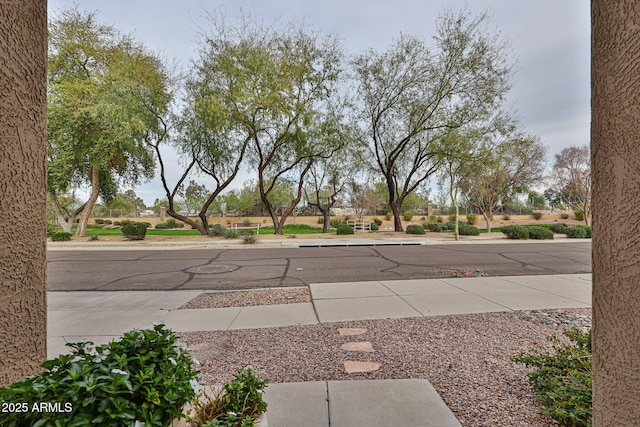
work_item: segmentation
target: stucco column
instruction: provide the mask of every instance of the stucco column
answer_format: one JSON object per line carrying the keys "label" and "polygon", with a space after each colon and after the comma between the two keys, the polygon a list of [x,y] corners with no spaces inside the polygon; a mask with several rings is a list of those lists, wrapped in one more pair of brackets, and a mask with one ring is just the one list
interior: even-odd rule
{"label": "stucco column", "polygon": [[633,0],[592,0],[592,124],[591,133],[593,200],[593,388],[594,426],[640,426],[640,212],[639,208],[640,192],[640,2]]}
{"label": "stucco column", "polygon": [[21,378],[38,372],[38,365],[46,359],[46,149],[46,78],[47,42],[46,0],[0,0],[0,385],[6,385]]}

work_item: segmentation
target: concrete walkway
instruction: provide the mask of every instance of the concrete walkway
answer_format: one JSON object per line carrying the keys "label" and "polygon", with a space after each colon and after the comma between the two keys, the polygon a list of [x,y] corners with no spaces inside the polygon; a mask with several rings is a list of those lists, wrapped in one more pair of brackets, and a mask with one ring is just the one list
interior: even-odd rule
{"label": "concrete walkway", "polygon": [[[574,275],[460,278],[315,284],[310,286],[313,302],[309,303],[233,308],[178,310],[180,306],[203,292],[195,291],[48,292],[48,353],[50,358],[66,351],[65,342],[89,340],[99,344],[106,343],[135,327],[146,328],[159,319],[175,332],[241,329],[311,324],[355,320],[411,317],[537,309],[591,307],[591,274]],[[446,426],[460,425],[451,412],[426,380],[381,380],[375,381],[333,381],[310,383],[270,384],[265,397],[269,405],[268,417],[270,426],[318,426],[347,427],[366,424],[371,427],[395,425]]]}

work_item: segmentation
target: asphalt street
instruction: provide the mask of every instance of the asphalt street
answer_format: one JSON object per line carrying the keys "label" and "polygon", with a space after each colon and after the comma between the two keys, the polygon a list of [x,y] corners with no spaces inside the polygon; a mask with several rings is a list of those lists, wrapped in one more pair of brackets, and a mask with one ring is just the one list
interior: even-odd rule
{"label": "asphalt street", "polygon": [[297,286],[313,283],[354,282],[360,281],[450,277],[450,271],[479,269],[493,276],[540,275],[584,273],[591,273],[591,242],[573,242],[499,244],[400,246],[369,246],[248,249],[172,249],[162,250],[48,251],[48,290],[54,291],[92,290],[109,291],[134,290],[223,290]]}

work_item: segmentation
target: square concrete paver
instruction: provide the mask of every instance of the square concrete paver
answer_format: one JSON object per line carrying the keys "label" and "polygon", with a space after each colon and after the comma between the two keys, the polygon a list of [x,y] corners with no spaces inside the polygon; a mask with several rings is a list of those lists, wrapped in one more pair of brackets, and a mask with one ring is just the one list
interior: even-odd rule
{"label": "square concrete paver", "polygon": [[499,291],[510,291],[523,289],[522,285],[496,277],[471,277],[469,278],[452,278],[442,279],[443,281],[455,288],[474,293],[482,292],[486,290]]}
{"label": "square concrete paver", "polygon": [[401,426],[440,427],[458,427],[462,426],[429,382],[423,379],[398,380],[332,381],[328,381],[329,399],[329,412],[332,427],[346,427],[359,426],[378,427]]}
{"label": "square concrete paver", "polygon": [[96,304],[91,309],[110,310],[130,310],[134,311],[141,310],[172,310],[178,308],[202,293],[201,291],[131,291],[124,293],[115,293],[111,292],[112,297]]}
{"label": "square concrete paver", "polygon": [[162,319],[165,323],[166,327],[177,332],[227,330],[242,309],[238,307],[230,307],[226,308],[202,309],[189,309],[173,310],[165,313]]}
{"label": "square concrete paver", "polygon": [[115,296],[116,294],[112,292],[78,291],[72,292],[47,292],[47,307],[49,311],[85,310],[89,310],[97,304],[107,301]]}
{"label": "square concrete paver", "polygon": [[119,335],[134,328],[147,328],[151,327],[153,322],[161,319],[167,313],[163,311],[98,311],[90,310],[88,311],[68,311],[48,312],[48,336],[68,336],[89,335],[93,336],[110,335]]}
{"label": "square concrete paver", "polygon": [[581,308],[590,306],[583,302],[561,297],[548,293],[535,290],[524,290],[519,292],[497,292],[487,291],[481,294],[483,297],[514,310],[546,309],[569,308]]}
{"label": "square concrete paver", "polygon": [[356,298],[337,299],[315,300],[314,303],[320,322],[331,322],[351,320],[360,320],[409,317],[420,317],[421,314],[396,295],[392,297],[378,297]]}
{"label": "square concrete paver", "polygon": [[267,419],[269,426],[280,427],[329,427],[329,411],[327,399],[327,385],[325,381],[320,382],[282,383],[270,383],[266,389],[264,397],[267,404]]}
{"label": "square concrete paver", "polygon": [[312,303],[299,303],[295,304],[268,305],[244,307],[229,327],[229,329],[239,329],[301,325],[316,324],[318,323]]}
{"label": "square concrete paver", "polygon": [[311,294],[314,301],[322,299],[354,298],[365,297],[394,296],[393,292],[379,282],[354,282],[350,283],[332,283],[314,284],[310,285]]}
{"label": "square concrete paver", "polygon": [[425,316],[430,316],[454,314],[462,314],[492,312],[509,311],[508,308],[495,302],[490,301],[472,293],[425,295],[415,295],[403,297],[405,301]]}

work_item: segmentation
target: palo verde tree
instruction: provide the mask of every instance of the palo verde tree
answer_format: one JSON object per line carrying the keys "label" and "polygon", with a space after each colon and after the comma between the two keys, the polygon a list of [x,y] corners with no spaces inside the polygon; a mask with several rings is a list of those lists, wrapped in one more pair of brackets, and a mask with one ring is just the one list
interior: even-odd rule
{"label": "palo verde tree", "polygon": [[68,216],[63,228],[70,229],[77,215],[83,212],[76,236],[84,236],[89,216],[99,196],[108,201],[115,194],[120,178],[132,185],[152,176],[154,171],[154,155],[143,142],[145,134],[159,125],[157,119],[148,107],[153,104],[158,111],[165,110],[169,101],[166,86],[166,74],[161,61],[130,36],[121,34],[114,27],[98,23],[95,12],[81,12],[75,8],[64,11],[49,23],[48,118],[48,189],[53,206],[59,218],[65,219],[65,213],[59,210],[58,195],[72,188],[89,185],[89,199]]}
{"label": "palo verde tree", "polygon": [[551,190],[557,192],[557,197],[562,202],[570,206],[574,209],[582,213],[585,222],[588,226],[591,216],[591,198],[592,194],[591,171],[591,162],[590,149],[588,145],[582,146],[573,146],[563,149],[560,153],[555,155],[555,160],[552,169],[552,173],[551,180],[557,190]]}
{"label": "palo verde tree", "polygon": [[355,58],[353,64],[358,85],[358,98],[360,102],[359,121],[367,138],[364,142],[370,147],[373,166],[385,179],[389,196],[388,204],[394,215],[394,231],[402,231],[400,212],[404,199],[436,172],[438,165],[434,142],[445,134],[472,122],[485,119],[496,109],[508,89],[511,66],[508,62],[507,44],[497,36],[489,33],[486,28],[488,17],[486,13],[473,18],[468,11],[453,12],[448,10],[437,20],[437,34],[434,38],[435,46],[431,49],[421,40],[403,35],[384,52],[369,51]]}
{"label": "palo verde tree", "polygon": [[526,193],[532,185],[537,184],[542,179],[546,153],[546,148],[538,138],[525,134],[517,130],[516,126],[513,124],[500,129],[493,134],[494,142],[484,158],[484,162],[477,164],[473,174],[463,175],[463,179],[458,183],[464,197],[470,206],[478,210],[484,216],[486,223],[487,233],[491,233],[491,220],[496,209],[512,200],[516,195]]}
{"label": "palo verde tree", "polygon": [[[302,25],[281,25],[270,27],[245,17],[236,26],[229,26],[221,19],[214,22],[213,31],[207,35],[204,46],[200,73],[216,83],[216,102],[208,115],[228,144],[236,146],[235,152],[240,153],[247,148],[248,165],[257,172],[258,186],[261,200],[273,222],[276,234],[282,234],[286,218],[291,215],[302,197],[304,181],[314,162],[319,158],[329,158],[339,147],[339,141],[321,138],[326,134],[326,127],[332,125],[330,99],[335,91],[340,73],[341,53],[337,39],[332,36],[322,37],[309,31]],[[295,182],[295,196],[286,207],[273,206],[270,195],[282,181]]]}

